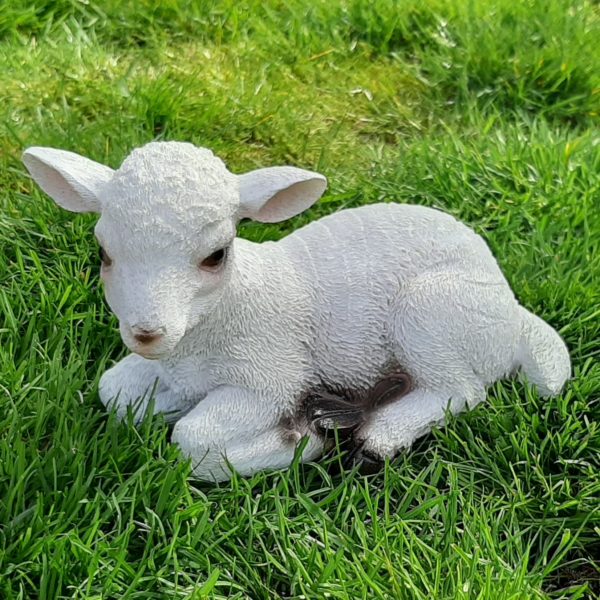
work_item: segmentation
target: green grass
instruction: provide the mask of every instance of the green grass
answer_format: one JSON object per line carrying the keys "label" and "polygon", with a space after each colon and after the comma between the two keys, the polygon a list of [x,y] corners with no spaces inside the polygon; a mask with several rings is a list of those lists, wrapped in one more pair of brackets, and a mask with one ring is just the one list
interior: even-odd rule
{"label": "green grass", "polygon": [[[263,1],[7,0],[0,5],[0,505],[0,598],[383,598],[452,599],[597,598],[600,593],[600,207],[600,15],[596,2],[548,0]],[[60,210],[30,182],[18,157],[27,145],[49,145],[73,150],[115,166],[136,146],[156,138],[187,140],[214,148],[234,171],[286,163],[319,170],[328,176],[331,188],[317,207],[281,226],[244,225],[240,234],[253,240],[275,239],[318,216],[349,206],[386,200],[439,206],[467,222],[488,240],[520,301],[561,331],[573,355],[574,377],[561,397],[545,401],[523,385],[505,381],[490,390],[488,402],[431,434],[375,477],[333,475],[327,464],[300,466],[215,487],[192,481],[162,419],[146,420],[138,430],[105,414],[97,398],[98,376],[125,352],[99,287],[92,216],[73,216]]]}

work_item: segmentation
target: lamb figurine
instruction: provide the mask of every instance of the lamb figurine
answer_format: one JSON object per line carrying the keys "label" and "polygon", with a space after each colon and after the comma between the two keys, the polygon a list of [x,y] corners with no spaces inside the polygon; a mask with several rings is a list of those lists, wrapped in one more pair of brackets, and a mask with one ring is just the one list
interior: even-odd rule
{"label": "lamb figurine", "polygon": [[488,385],[519,370],[546,396],[558,394],[570,375],[570,358],[564,342],[549,325],[519,305],[484,239],[446,213],[420,206],[385,203],[344,210],[307,225],[278,242],[255,243],[236,237],[236,226],[243,217],[270,224],[294,217],[317,201],[326,188],[326,179],[320,174],[288,166],[265,168],[234,176],[210,150],[179,142],[153,142],[133,151],[117,171],[70,152],[42,147],[28,148],[22,158],[32,177],[60,206],[73,212],[99,212],[95,233],[101,248],[101,274],[108,303],[117,316],[123,342],[133,352],[102,375],[99,386],[100,400],[123,416],[131,406],[142,416],[153,394],[154,410],[176,419],[171,437],[192,460],[195,477],[221,482],[231,477],[231,466],[242,475],[289,466],[303,437],[302,461],[314,460],[325,451],[327,440],[313,424],[319,408],[307,417],[306,401],[324,390],[348,403],[401,373],[408,385],[386,385],[385,402],[373,402],[360,420],[353,436],[364,457],[389,458],[443,421],[446,409],[455,414],[484,400]]}

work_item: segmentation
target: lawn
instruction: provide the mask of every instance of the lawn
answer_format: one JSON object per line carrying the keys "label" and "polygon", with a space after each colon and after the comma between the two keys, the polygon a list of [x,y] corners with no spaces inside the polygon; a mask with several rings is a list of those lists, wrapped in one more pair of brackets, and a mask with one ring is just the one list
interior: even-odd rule
{"label": "lawn", "polygon": [[[455,599],[596,598],[600,596],[600,21],[597,2],[548,0],[312,0],[139,1],[4,0],[0,12],[0,598],[218,598]],[[161,418],[147,419],[139,429],[105,414],[96,394],[99,375],[125,352],[115,322],[102,298],[92,215],[74,216],[57,208],[28,178],[19,156],[29,144],[71,149],[116,168],[132,148],[155,139],[187,140],[216,150],[234,172],[287,163],[323,172],[329,179],[328,193],[312,210],[280,226],[243,224],[239,235],[258,241],[278,238],[314,218],[346,207],[386,200],[440,207],[469,224],[488,241],[520,301],[558,329],[571,350],[575,373],[561,397],[545,401],[519,382],[503,382],[491,388],[487,402],[430,434],[374,477],[336,473],[339,454],[318,465],[306,465],[215,486],[195,482]]]}

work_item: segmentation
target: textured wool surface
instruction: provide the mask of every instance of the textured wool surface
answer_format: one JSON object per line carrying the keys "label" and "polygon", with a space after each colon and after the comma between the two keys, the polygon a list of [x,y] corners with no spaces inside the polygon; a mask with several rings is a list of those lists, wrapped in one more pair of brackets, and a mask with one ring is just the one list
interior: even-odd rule
{"label": "textured wool surface", "polygon": [[[176,421],[172,437],[193,460],[196,477],[213,480],[228,479],[231,465],[242,474],[290,465],[300,438],[309,437],[301,458],[311,461],[323,452],[325,441],[306,419],[297,418],[299,405],[312,391],[325,387],[353,394],[375,388],[392,366],[410,375],[411,389],[371,411],[354,435],[365,452],[380,457],[393,455],[443,420],[446,408],[455,413],[483,401],[488,384],[521,370],[546,396],[558,393],[571,373],[567,347],[551,327],[519,305],[484,240],[445,212],[413,205],[379,204],[343,211],[314,222],[276,243],[257,244],[235,237],[237,221],[245,217],[267,222],[285,220],[314,204],[326,188],[324,176],[292,167],[273,167],[235,176],[208,150],[181,143],[152,143],[134,151],[117,171],[61,150],[30,148],[23,157],[28,170],[45,191],[67,210],[100,212],[96,234],[109,260],[101,270],[108,302],[119,319],[122,338],[133,353],[103,375],[100,385],[101,400],[123,414],[133,405],[142,416],[154,391],[154,410],[167,413]],[[202,269],[204,259],[226,248],[219,268]],[[140,341],[139,331],[155,333],[151,342]]]}

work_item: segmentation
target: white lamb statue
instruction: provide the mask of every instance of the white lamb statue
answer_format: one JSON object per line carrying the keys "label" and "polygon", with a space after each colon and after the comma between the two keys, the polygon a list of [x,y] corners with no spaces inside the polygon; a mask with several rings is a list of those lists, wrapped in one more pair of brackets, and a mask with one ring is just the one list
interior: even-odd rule
{"label": "white lamb statue", "polygon": [[444,420],[446,409],[455,414],[484,400],[487,386],[520,370],[545,396],[558,394],[570,375],[570,358],[564,342],[547,323],[520,306],[484,240],[448,214],[427,207],[385,203],[344,210],[316,221],[277,242],[255,243],[236,237],[236,226],[243,217],[270,224],[294,217],[316,202],[327,186],[321,174],[287,166],[260,169],[241,175],[232,174],[210,150],[179,142],[153,142],[133,151],[117,171],[76,154],[58,149],[31,147],[24,153],[23,160],[35,182],[59,204],[69,211],[101,214],[94,231],[101,248],[101,275],[109,305],[119,319],[122,340],[132,352],[100,377],[100,400],[123,416],[129,407],[141,418],[153,397],[154,409],[175,421],[172,438],[191,459],[195,477],[219,482],[231,478],[232,468],[242,475],[289,466],[301,444],[303,462],[317,459],[330,445],[328,429],[350,427],[355,459],[369,462],[391,457]]}

